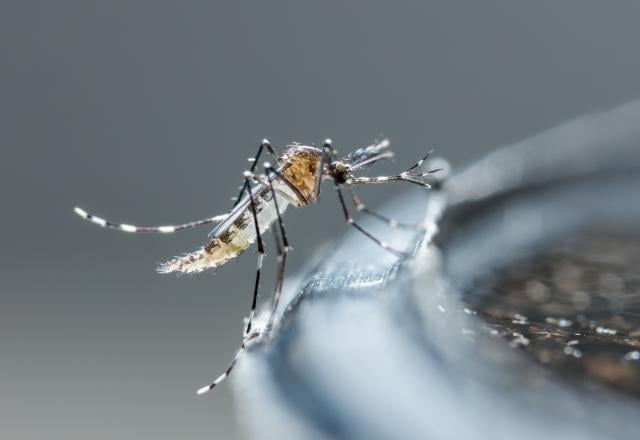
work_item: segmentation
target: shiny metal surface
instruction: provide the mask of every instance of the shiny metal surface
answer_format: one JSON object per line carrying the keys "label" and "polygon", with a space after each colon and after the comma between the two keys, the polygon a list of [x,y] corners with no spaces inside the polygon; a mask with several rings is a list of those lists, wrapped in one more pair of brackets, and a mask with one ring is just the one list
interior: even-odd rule
{"label": "shiny metal surface", "polygon": [[385,234],[393,245],[413,250],[414,257],[401,262],[354,232],[348,233],[297,282],[291,282],[288,302],[270,336],[253,345],[239,367],[234,383],[237,405],[250,438],[329,438],[362,439],[412,438],[532,439],[547,438],[580,439],[635,438],[640,407],[639,401],[600,386],[595,388],[569,382],[515,348],[513,344],[486,331],[486,324],[465,303],[466,288],[480,275],[511,262],[523,253],[534,253],[558,239],[592,227],[620,227],[634,229],[640,219],[640,128],[640,102],[635,102],[607,112],[590,115],[494,153],[451,178],[442,190],[430,192],[427,196],[412,192],[391,202],[384,211],[403,218],[423,219],[427,234],[385,229],[385,225],[369,223],[377,234]]}

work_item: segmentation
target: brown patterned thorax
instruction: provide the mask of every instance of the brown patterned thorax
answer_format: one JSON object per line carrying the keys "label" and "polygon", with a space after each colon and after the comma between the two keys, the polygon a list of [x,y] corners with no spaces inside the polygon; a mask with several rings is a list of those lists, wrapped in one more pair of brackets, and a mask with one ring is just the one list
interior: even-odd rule
{"label": "brown patterned thorax", "polygon": [[283,175],[305,198],[308,204],[314,202],[318,199],[321,181],[320,176],[322,172],[322,151],[313,147],[307,147],[298,146],[290,148],[281,158],[290,165],[283,171]]}

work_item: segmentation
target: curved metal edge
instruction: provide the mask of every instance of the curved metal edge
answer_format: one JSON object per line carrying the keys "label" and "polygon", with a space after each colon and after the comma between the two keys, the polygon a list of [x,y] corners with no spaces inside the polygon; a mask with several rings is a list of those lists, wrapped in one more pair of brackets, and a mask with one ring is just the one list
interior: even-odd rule
{"label": "curved metal edge", "polygon": [[[417,246],[415,258],[398,264],[365,245],[355,245],[352,232],[332,255],[312,269],[302,289],[289,289],[294,300],[285,308],[271,337],[253,346],[240,364],[234,383],[238,412],[250,438],[411,438],[417,435],[441,438],[518,438],[558,438],[569,439],[632,438],[640,408],[633,402],[604,393],[595,397],[566,386],[500,344],[478,336],[477,321],[466,313],[455,292],[442,276],[440,254],[429,237]],[[625,168],[628,164],[622,159],[640,138],[640,100],[607,113],[589,116],[562,126],[490,156],[455,177],[444,186],[451,205],[472,202],[526,186]],[[567,153],[546,157],[533,147],[571,142]],[[604,162],[603,144],[617,144],[620,156]],[[563,167],[581,145],[586,145],[585,159]],[[396,214],[415,204],[403,199],[387,209]],[[485,183],[476,178],[492,169],[497,172]],[[369,264],[354,264],[354,258],[364,256]],[[412,237],[393,237],[408,244]],[[600,133],[592,140],[593,126]]]}

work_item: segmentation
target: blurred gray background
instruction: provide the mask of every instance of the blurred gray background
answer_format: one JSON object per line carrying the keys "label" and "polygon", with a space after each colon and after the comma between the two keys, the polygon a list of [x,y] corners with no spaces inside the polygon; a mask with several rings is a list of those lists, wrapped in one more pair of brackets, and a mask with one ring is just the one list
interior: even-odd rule
{"label": "blurred gray background", "polygon": [[[76,205],[117,221],[144,224],[181,222],[227,211],[249,157],[265,135],[279,146],[291,141],[316,142],[331,136],[342,153],[363,145],[382,135],[392,138],[397,162],[379,168],[379,173],[406,167],[431,147],[460,167],[497,146],[515,141],[578,115],[622,103],[640,95],[640,4],[636,1],[482,1],[346,2],[340,1],[204,2],[59,0],[55,1],[3,0],[0,12],[0,146],[0,191],[2,211],[0,245],[0,439],[112,439],[237,438],[241,421],[252,415],[234,408],[227,384],[204,398],[194,392],[224,370],[240,341],[242,317],[247,314],[255,267],[252,251],[215,273],[191,277],[160,276],[153,271],[157,262],[202,245],[208,229],[171,236],[134,236],[100,229],[75,217],[70,209]],[[319,246],[346,230],[333,191],[325,191],[320,204],[287,214],[286,223],[294,246],[289,273],[296,272]],[[370,205],[377,205],[402,189],[380,187],[364,192]],[[272,279],[267,278],[264,293],[272,289]]]}

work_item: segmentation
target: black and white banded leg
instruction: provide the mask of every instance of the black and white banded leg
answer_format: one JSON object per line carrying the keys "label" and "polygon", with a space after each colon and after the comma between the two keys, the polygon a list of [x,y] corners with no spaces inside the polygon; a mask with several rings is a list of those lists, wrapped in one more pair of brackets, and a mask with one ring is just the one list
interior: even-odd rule
{"label": "black and white banded leg", "polygon": [[388,217],[381,214],[368,208],[361,200],[352,186],[347,186],[355,206],[358,211],[371,216],[385,223],[389,226],[393,228],[402,228],[419,230],[424,228],[421,224],[412,224],[400,222],[393,218]]}
{"label": "black and white banded leg", "polygon": [[203,387],[197,390],[197,394],[200,395],[204,394],[210,391],[226,379],[229,375],[235,366],[240,355],[245,348],[245,345],[248,338],[244,338],[242,344],[240,348],[236,353],[232,361],[227,368],[224,373],[219,376],[216,380],[209,385]]}
{"label": "black and white banded leg", "polygon": [[[278,265],[276,278],[276,282],[273,299],[272,308],[265,328],[270,328],[273,324],[279,303],[282,292],[287,258],[288,253],[291,248],[283,243],[281,247],[278,242],[276,247],[278,252],[277,259]],[[277,242],[280,240],[279,235],[282,233],[277,233],[274,229],[274,236]]]}
{"label": "black and white banded leg", "polygon": [[[262,176],[256,176],[247,170],[246,175],[250,177],[257,183],[261,183],[266,187],[270,189],[274,206],[277,216],[278,226],[278,230],[273,230],[276,246],[278,264],[272,309],[271,313],[266,326],[267,329],[272,325],[282,292],[283,286],[286,263],[288,252],[292,249],[289,243],[277,199],[277,194],[271,182],[276,179],[281,182],[290,185],[290,182],[277,171],[270,163],[266,162],[264,166],[266,177]],[[300,194],[301,199],[304,200],[304,196]]]}
{"label": "black and white banded leg", "polygon": [[[255,203],[251,191],[250,179],[254,181],[258,180],[250,170],[245,173],[245,181],[249,188],[249,194],[252,211],[256,227],[258,251],[258,266],[250,315],[244,335],[242,344],[224,373],[209,385],[201,388],[196,392],[199,394],[204,394],[210,391],[227,378],[235,366],[241,353],[246,349],[246,343],[253,338],[258,336],[259,332],[251,333],[251,329],[256,309],[262,263],[264,255],[264,246],[261,234],[259,229],[255,207]],[[282,289],[284,277],[284,272],[286,261],[286,256],[290,248],[276,196],[275,190],[267,178],[265,183],[271,190],[273,203],[277,213],[280,238],[278,232],[274,231],[274,236],[276,240],[276,247],[278,255],[278,272],[274,297],[274,303],[267,327],[271,324],[278,302]],[[274,172],[273,167],[266,162],[265,167],[268,173]]]}
{"label": "black and white banded leg", "polygon": [[[273,323],[279,302],[282,293],[286,263],[288,252],[291,250],[284,226],[281,213],[277,201],[276,192],[271,184],[269,184],[275,209],[277,214],[278,226],[282,241],[282,246],[280,246],[277,234],[274,233],[276,240],[277,255],[278,265],[276,282],[271,313],[267,323],[267,328],[269,328]],[[271,181],[271,173],[276,177],[274,178],[279,178],[277,172],[270,163],[265,163],[264,166],[267,177],[267,181]]]}
{"label": "black and white banded leg", "polygon": [[347,179],[344,183],[348,185],[363,184],[378,184],[392,182],[406,182],[415,184],[427,188],[431,188],[431,185],[422,179],[442,170],[440,169],[435,169],[424,172],[419,170],[432,153],[432,150],[429,153],[410,168],[403,172],[397,175],[374,177],[354,177]]}
{"label": "black and white banded leg", "polygon": [[405,256],[405,257],[410,255],[408,253],[397,250],[392,247],[386,242],[379,239],[363,228],[358,224],[354,220],[350,214],[347,207],[341,190],[339,185],[335,182],[335,187],[338,195],[345,219],[348,224],[352,226],[359,231],[379,245],[382,248],[390,252],[395,255],[400,257]]}
{"label": "black and white banded leg", "polygon": [[[351,216],[347,207],[339,184],[334,179],[334,186],[338,195],[342,210],[343,210],[344,217],[347,223],[352,226],[386,250],[398,256],[406,256],[407,254],[392,248],[385,242],[377,238],[357,224]],[[332,160],[336,159],[336,152],[331,139],[326,139],[323,144],[323,149],[329,156]]]}
{"label": "black and white banded leg", "polygon": [[[249,172],[253,174],[255,170],[260,157],[264,150],[266,149],[269,154],[277,161],[278,160],[278,156],[275,150],[268,139],[263,139],[260,145],[256,154],[253,158],[249,158],[251,165]],[[234,207],[238,204],[245,192],[249,187],[246,179],[243,184],[240,188],[240,191],[237,197],[231,198],[234,202]]]}
{"label": "black and white banded leg", "polygon": [[174,225],[156,226],[137,226],[129,224],[119,223],[115,223],[89,213],[78,207],[74,207],[74,212],[81,217],[102,227],[115,229],[130,233],[172,233],[187,229],[189,229],[204,225],[220,222],[227,218],[228,214],[225,214],[186,223]]}
{"label": "black and white banded leg", "polygon": [[259,336],[257,332],[251,333],[252,325],[256,308],[261,275],[262,265],[265,253],[264,249],[264,245],[258,221],[256,206],[251,189],[251,181],[254,177],[252,172],[246,171],[244,174],[245,181],[248,191],[250,202],[250,207],[253,217],[254,223],[256,230],[256,239],[258,250],[258,259],[256,275],[250,313],[245,330],[243,333],[243,341],[230,364],[224,372],[210,384],[201,388],[196,393],[200,395],[210,391],[226,379],[234,368],[242,352],[245,350],[247,342],[254,337]]}
{"label": "black and white banded leg", "polygon": [[250,202],[250,207],[253,217],[256,234],[256,239],[258,251],[257,269],[252,300],[250,313],[245,332],[244,331],[245,336],[250,333],[257,305],[257,299],[258,297],[262,266],[265,253],[264,244],[258,221],[256,206],[251,189],[251,181],[254,177],[252,172],[247,171],[244,173],[245,183],[246,187],[247,185]]}

